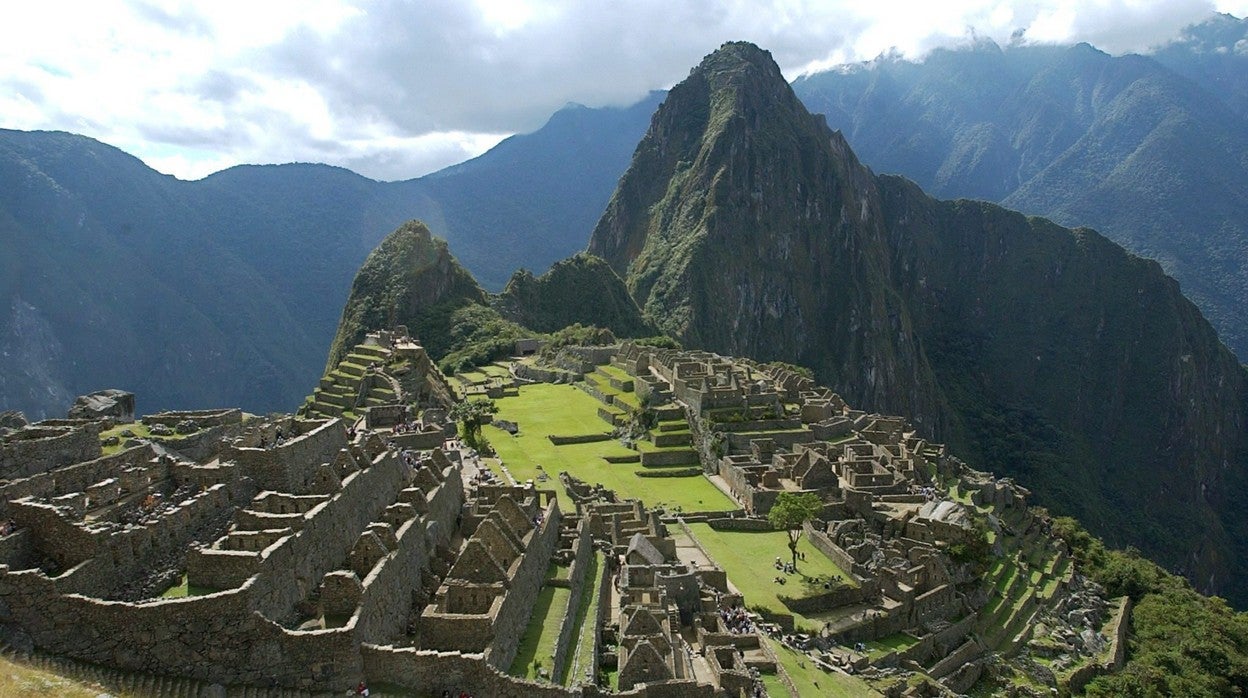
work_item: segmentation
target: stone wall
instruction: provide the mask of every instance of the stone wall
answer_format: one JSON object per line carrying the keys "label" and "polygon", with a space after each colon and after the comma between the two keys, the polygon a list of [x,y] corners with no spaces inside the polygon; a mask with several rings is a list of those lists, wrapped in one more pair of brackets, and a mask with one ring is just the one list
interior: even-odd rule
{"label": "stone wall", "polygon": [[445,544],[454,531],[454,523],[463,501],[463,489],[458,469],[447,469],[446,480],[432,492],[426,494],[429,503],[427,516],[406,521],[397,531],[397,548],[386,558],[363,580],[364,590],[354,623],[357,637],[362,641],[383,642],[403,631],[412,608],[412,590],[420,581],[422,571],[427,567],[437,545]]}
{"label": "stone wall", "polygon": [[817,595],[800,598],[795,598],[779,595],[778,597],[787,608],[795,613],[806,615],[821,613],[845,606],[862,602],[871,595],[871,589],[864,586],[841,586]]}
{"label": "stone wall", "polygon": [[332,463],[341,449],[347,446],[347,437],[345,427],[340,419],[331,419],[317,426],[310,431],[266,449],[241,447],[226,449],[221,459],[232,459],[254,480],[260,488],[304,495],[307,486],[318,466],[323,463]]}
{"label": "stone wall", "polygon": [[188,583],[193,586],[210,589],[225,590],[240,587],[260,570],[261,554],[256,552],[203,548],[190,553],[187,560],[187,571]]}
{"label": "stone wall", "polygon": [[1102,631],[1109,637],[1109,644],[1100,661],[1093,661],[1076,668],[1065,681],[1071,694],[1082,693],[1087,684],[1100,675],[1111,673],[1120,669],[1125,661],[1131,609],[1131,598],[1122,596],[1118,601],[1119,605],[1118,613],[1107,621]]}
{"label": "stone wall", "polygon": [[205,428],[229,424],[241,424],[242,418],[242,410],[237,408],[218,410],[168,411],[145,416],[140,420],[144,424],[149,426],[160,424],[173,428],[180,422],[188,420],[194,421],[201,428]]}
{"label": "stone wall", "polygon": [[365,644],[360,647],[364,673],[369,681],[417,691],[424,695],[439,695],[445,690],[456,696],[461,690],[473,695],[494,698],[598,698],[610,695],[631,698],[713,698],[719,695],[713,686],[686,681],[659,682],[626,692],[616,693],[591,685],[569,688],[546,683],[532,682],[510,676],[492,666],[482,655],[439,652]]}
{"label": "stone wall", "polygon": [[605,432],[594,434],[570,435],[565,436],[549,434],[548,438],[552,444],[557,446],[564,445],[581,444],[607,441],[612,439],[611,433]]}
{"label": "stone wall", "polygon": [[688,464],[697,465],[701,462],[696,452],[692,450],[676,450],[674,451],[660,451],[642,452],[640,456],[642,466],[657,467]]}
{"label": "stone wall", "polygon": [[183,456],[199,463],[207,463],[220,455],[228,441],[241,435],[243,427],[239,421],[213,425],[196,432],[177,438],[150,437],[150,440],[178,453]]}
{"label": "stone wall", "polygon": [[485,654],[489,663],[501,670],[506,670],[514,659],[519,643],[527,626],[552,556],[558,544],[561,515],[556,500],[552,499],[546,508],[542,523],[531,532],[520,563],[494,620],[492,641]]}
{"label": "stone wall", "polygon": [[[340,492],[305,514],[305,525],[298,535],[263,558],[260,573],[262,580],[253,608],[269,618],[283,618],[294,605],[318,587],[324,574],[338,567],[347,556],[362,531],[370,522],[381,520],[384,509],[395,500],[400,489],[405,487],[407,468],[393,452],[383,452],[365,469],[353,473],[344,480]],[[335,421],[340,430],[342,423]]]}
{"label": "stone wall", "polygon": [[0,439],[0,478],[10,479],[30,476],[63,466],[99,458],[103,454],[99,436],[99,423],[85,422],[78,426],[42,426],[37,424],[26,427]]}
{"label": "stone wall", "polygon": [[745,531],[754,532],[771,531],[776,530],[767,519],[757,518],[712,518],[707,520],[708,525],[715,530],[728,531]]}
{"label": "stone wall", "polygon": [[980,656],[984,651],[975,639],[970,639],[932,666],[928,673],[934,678],[939,679],[951,673]]}
{"label": "stone wall", "polygon": [[[556,644],[556,649],[553,659],[553,680],[562,683],[565,679],[563,674],[567,652],[575,650],[575,643],[580,627],[577,622],[578,609],[585,592],[593,593],[597,580],[588,578],[588,571],[594,552],[587,519],[583,518],[578,521],[576,542],[574,548],[574,557],[569,573],[570,591],[567,609]],[[584,622],[593,622],[590,618]]]}
{"label": "stone wall", "polygon": [[[120,471],[146,464],[155,456],[155,452],[147,443],[117,453],[58,469],[54,472],[43,472],[0,485],[0,516],[4,513],[9,502],[23,497],[50,498],[67,493],[84,491],[91,485],[107,478],[116,476]],[[162,470],[157,479],[167,476],[167,465],[158,465]]]}
{"label": "stone wall", "polygon": [[849,573],[853,574],[856,564],[852,556],[835,544],[827,534],[815,528],[809,523],[804,525],[805,533],[814,547],[827,556],[839,567]]}

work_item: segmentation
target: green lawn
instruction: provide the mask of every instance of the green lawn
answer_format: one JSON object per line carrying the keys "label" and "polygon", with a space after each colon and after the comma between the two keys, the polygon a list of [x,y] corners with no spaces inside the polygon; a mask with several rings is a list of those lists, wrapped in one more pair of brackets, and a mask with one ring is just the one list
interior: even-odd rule
{"label": "green lawn", "polygon": [[171,587],[160,594],[160,598],[180,598],[190,596],[196,596],[214,593],[220,590],[202,587],[190,586],[187,575],[183,574],[178,585]]}
{"label": "green lawn", "polygon": [[489,377],[504,378],[510,379],[511,375],[507,366],[496,364],[491,364],[484,366],[478,367],[478,371]]}
{"label": "green lawn", "polygon": [[516,480],[537,479],[540,472],[545,471],[550,479],[538,486],[558,491],[561,509],[572,511],[572,504],[557,480],[558,472],[565,471],[587,482],[600,483],[613,490],[622,498],[639,498],[652,508],[659,505],[679,506],[685,511],[723,511],[737,508],[731,500],[701,475],[676,478],[642,478],[633,474],[642,467],[636,463],[609,464],[602,457],[636,454],[615,440],[559,446],[550,443],[548,435],[576,435],[610,432],[610,426],[596,415],[601,403],[583,391],[567,385],[537,384],[519,387],[519,397],[506,397],[495,401],[499,409],[497,418],[516,422],[520,428],[519,436],[513,436],[502,430],[487,426],[482,429]]}
{"label": "green lawn", "polygon": [[629,373],[620,367],[608,364],[597,366],[597,370],[608,376],[621,380],[631,380],[634,378]]}
{"label": "green lawn", "polygon": [[884,656],[890,652],[902,652],[910,648],[916,644],[918,640],[911,636],[903,633],[896,633],[896,634],[864,643],[868,649],[868,653],[873,659]]}
{"label": "green lawn", "polygon": [[[131,438],[147,439],[152,438],[167,440],[185,439],[189,434],[179,434],[175,433],[170,435],[153,437],[148,426],[138,421],[134,422],[119,424],[110,429],[100,432],[101,441],[115,435],[120,439],[118,444],[111,446],[102,446],[102,455],[111,455],[119,452],[125,448],[124,443]],[[119,435],[126,429],[134,433],[135,437],[126,437]]]}
{"label": "green lawn", "polygon": [[[799,692],[799,696],[822,696],[828,698],[856,698],[881,695],[863,681],[839,672],[826,672],[819,668],[807,655],[795,651],[769,638],[764,639]],[[764,677],[765,684],[772,696],[785,696],[785,692],[771,694],[770,689],[772,684]]]}
{"label": "green lawn", "polygon": [[[554,669],[553,659],[561,626],[566,614],[571,590],[562,587],[545,586],[540,592],[528,625],[509,671],[512,675],[535,680],[540,679],[538,669],[544,669],[548,676],[553,676]],[[535,661],[541,665],[535,667]]]}
{"label": "green lawn", "polygon": [[[717,565],[725,570],[730,581],[743,594],[747,607],[762,607],[774,612],[791,613],[780,600],[779,595],[795,598],[817,595],[824,592],[822,580],[839,574],[847,583],[854,583],[852,577],[811,545],[805,536],[799,541],[798,550],[806,555],[806,560],[798,562],[798,574],[785,576],[788,583],[781,585],[772,580],[782,574],[772,566],[777,555],[784,561],[790,560],[786,533],[782,531],[760,532],[717,531],[704,523],[690,524],[689,528]],[[818,618],[794,614],[795,622],[798,626],[817,631],[822,626]]]}

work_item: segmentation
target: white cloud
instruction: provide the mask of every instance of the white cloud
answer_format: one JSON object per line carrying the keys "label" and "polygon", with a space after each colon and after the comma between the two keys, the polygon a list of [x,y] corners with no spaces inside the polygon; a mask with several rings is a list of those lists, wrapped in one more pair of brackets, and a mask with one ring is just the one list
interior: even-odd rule
{"label": "white cloud", "polygon": [[1021,27],[1032,42],[1088,41],[1110,52],[1140,50],[1165,40],[1216,9],[1244,15],[1248,0],[957,0],[953,2],[849,2],[661,0],[604,3],[575,0],[424,0],[289,0],[193,2],[166,0],[97,0],[91,3],[61,2],[25,3],[8,9],[0,31],[0,127],[71,130],[93,136],[139,155],[154,167],[188,179],[239,162],[319,161],[346,166],[372,177],[390,179],[415,176],[479,153],[510,132],[533,130],[565,102],[620,106],[680,80],[702,57],[726,40],[746,39],[768,48],[790,78],[812,68],[871,58],[892,48],[910,57],[978,35],[1004,42]]}

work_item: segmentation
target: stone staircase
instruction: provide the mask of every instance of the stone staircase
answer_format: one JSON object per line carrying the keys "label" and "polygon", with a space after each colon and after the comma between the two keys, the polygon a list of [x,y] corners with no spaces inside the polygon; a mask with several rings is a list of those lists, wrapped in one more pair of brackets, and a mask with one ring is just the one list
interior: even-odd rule
{"label": "stone staircase", "polygon": [[396,381],[385,373],[375,374],[371,385],[361,400],[361,386],[370,365],[375,364],[385,365],[391,356],[391,351],[381,346],[362,344],[355,346],[334,369],[321,379],[319,384],[303,407],[303,415],[310,418],[344,417],[350,419],[358,416],[364,408],[394,403],[398,398],[398,386]]}

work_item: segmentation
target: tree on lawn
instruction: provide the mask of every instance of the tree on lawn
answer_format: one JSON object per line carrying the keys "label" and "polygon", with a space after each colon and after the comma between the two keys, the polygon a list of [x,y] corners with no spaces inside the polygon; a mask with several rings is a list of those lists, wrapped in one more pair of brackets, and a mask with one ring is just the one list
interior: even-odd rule
{"label": "tree on lawn", "polygon": [[492,400],[482,398],[469,401],[463,401],[454,405],[449,413],[450,418],[459,423],[466,443],[476,449],[480,439],[481,426],[490,422],[492,416],[499,410]]}
{"label": "tree on lawn", "polygon": [[781,492],[767,515],[773,528],[786,530],[789,540],[788,545],[792,556],[793,566],[797,567],[797,545],[803,531],[803,525],[817,517],[822,509],[822,502],[815,493],[801,493]]}

